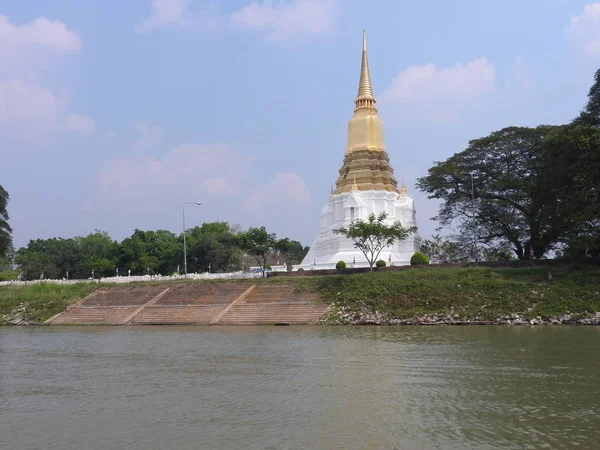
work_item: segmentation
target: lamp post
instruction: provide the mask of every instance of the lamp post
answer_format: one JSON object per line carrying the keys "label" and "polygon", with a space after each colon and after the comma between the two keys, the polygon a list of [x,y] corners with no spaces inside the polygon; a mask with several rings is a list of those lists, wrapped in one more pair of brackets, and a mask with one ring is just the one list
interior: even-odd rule
{"label": "lamp post", "polygon": [[187,255],[186,236],[185,215],[185,206],[189,204],[192,204],[200,206],[202,202],[188,202],[183,204],[182,208],[183,218],[183,227],[184,249],[184,278],[187,278]]}
{"label": "lamp post", "polygon": [[472,204],[473,230],[473,251],[475,262],[478,262],[477,249],[477,226],[475,218],[475,203],[474,184],[474,180],[473,171],[470,172],[471,180],[471,184]]}

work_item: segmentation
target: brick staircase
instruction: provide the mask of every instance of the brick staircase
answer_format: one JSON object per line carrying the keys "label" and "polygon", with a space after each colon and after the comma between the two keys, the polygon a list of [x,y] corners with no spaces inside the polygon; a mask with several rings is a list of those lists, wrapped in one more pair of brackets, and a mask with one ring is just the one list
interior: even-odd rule
{"label": "brick staircase", "polygon": [[253,285],[246,283],[237,282],[233,283],[198,283],[105,288],[96,291],[45,322],[54,325],[81,324],[215,324],[304,324],[317,322],[327,309],[328,305],[318,303],[318,295],[309,293],[295,293],[292,286],[275,284]]}
{"label": "brick staircase", "polygon": [[207,284],[187,284],[174,286],[154,304],[143,309],[129,321],[133,324],[208,324],[213,323],[220,313],[248,289],[251,285],[244,283],[225,283]]}
{"label": "brick staircase", "polygon": [[133,286],[135,287],[101,289],[93,293],[84,299],[72,305],[64,311],[45,322],[54,325],[81,324],[121,324],[132,314],[143,305],[158,295],[165,290],[165,286]]}
{"label": "brick staircase", "polygon": [[284,285],[263,285],[257,287],[242,301],[231,308],[220,320],[219,324],[246,324],[250,325],[263,324],[299,324],[316,323],[328,308],[327,304],[317,303],[318,295],[310,293],[294,293],[293,287]]}

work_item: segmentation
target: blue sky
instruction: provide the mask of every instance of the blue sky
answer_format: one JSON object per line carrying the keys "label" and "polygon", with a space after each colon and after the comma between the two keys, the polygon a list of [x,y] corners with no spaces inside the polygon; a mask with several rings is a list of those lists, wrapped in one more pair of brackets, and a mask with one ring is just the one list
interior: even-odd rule
{"label": "blue sky", "polygon": [[244,226],[266,225],[268,229],[310,245],[318,229],[320,213],[341,165],[359,77],[362,29],[367,30],[371,75],[380,115],[384,121],[387,148],[398,179],[404,179],[416,202],[420,233],[424,238],[434,233],[437,205],[415,190],[414,183],[432,164],[466,148],[468,141],[509,125],[560,124],[572,119],[583,106],[600,60],[600,4],[575,0],[485,2],[472,0],[377,1],[315,0],[249,1],[145,0],[88,2],[79,0],[6,0],[0,3],[0,182],[10,193],[9,213],[17,247],[35,238],[81,236],[100,228],[119,240],[131,234],[134,228],[181,230],[181,207],[183,202],[201,200],[204,205],[187,209],[188,226],[221,219]]}

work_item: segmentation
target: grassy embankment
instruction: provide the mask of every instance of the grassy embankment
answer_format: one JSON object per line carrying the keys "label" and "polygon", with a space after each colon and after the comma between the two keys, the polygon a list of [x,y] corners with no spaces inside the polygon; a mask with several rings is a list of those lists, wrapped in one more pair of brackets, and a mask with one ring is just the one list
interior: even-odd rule
{"label": "grassy embankment", "polygon": [[[318,292],[323,301],[335,304],[324,323],[361,322],[361,318],[374,314],[383,319],[415,319],[434,316],[450,316],[458,320],[491,320],[516,314],[526,319],[540,317],[544,319],[570,314],[573,319],[592,316],[600,310],[600,268],[565,269],[536,267],[526,268],[443,268],[430,267],[396,272],[379,272],[361,274],[300,277],[278,277],[266,280],[210,281],[215,282],[293,284],[297,291]],[[25,287],[0,287],[0,324],[9,323],[17,310],[24,320],[31,323],[41,323],[64,309],[69,305],[105,284],[92,284],[58,285],[44,283]]]}

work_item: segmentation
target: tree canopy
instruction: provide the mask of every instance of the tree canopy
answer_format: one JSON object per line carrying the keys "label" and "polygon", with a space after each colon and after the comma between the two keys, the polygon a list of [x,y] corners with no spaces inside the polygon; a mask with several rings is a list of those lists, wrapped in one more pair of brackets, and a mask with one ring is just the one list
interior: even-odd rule
{"label": "tree canopy", "polygon": [[417,186],[431,197],[442,201],[437,218],[441,226],[457,225],[463,235],[475,236],[476,242],[491,247],[511,247],[519,259],[528,259],[531,255],[539,259],[552,247],[563,239],[581,217],[574,213],[578,210],[581,215],[590,213],[582,204],[574,202],[575,161],[581,161],[582,154],[589,153],[592,160],[598,136],[597,130],[588,127],[540,126],[535,128],[509,127],[483,138],[470,141],[467,149],[430,168],[427,176],[418,179]]}
{"label": "tree canopy", "polygon": [[240,233],[237,240],[240,247],[244,252],[253,257],[261,268],[264,274],[268,259],[275,247],[276,241],[276,235],[267,232],[265,227],[263,226],[259,228],[251,227],[245,232]]}
{"label": "tree canopy", "polygon": [[4,258],[7,254],[11,248],[12,243],[11,234],[12,230],[8,222],[9,218],[7,207],[9,200],[9,195],[7,191],[0,185],[0,258]]}
{"label": "tree canopy", "polygon": [[405,239],[416,231],[416,227],[404,228],[399,221],[395,221],[391,224],[386,224],[387,213],[383,212],[376,216],[373,212],[368,216],[366,220],[359,219],[351,222],[348,228],[341,228],[334,230],[334,233],[344,236],[354,241],[354,245],[364,254],[369,264],[371,270],[373,270],[373,266],[384,248],[392,245],[397,241]]}
{"label": "tree canopy", "polygon": [[579,125],[595,127],[600,127],[600,68],[595,72],[594,83],[590,89],[588,95],[588,101],[584,109],[580,114],[573,122],[575,125]]}

